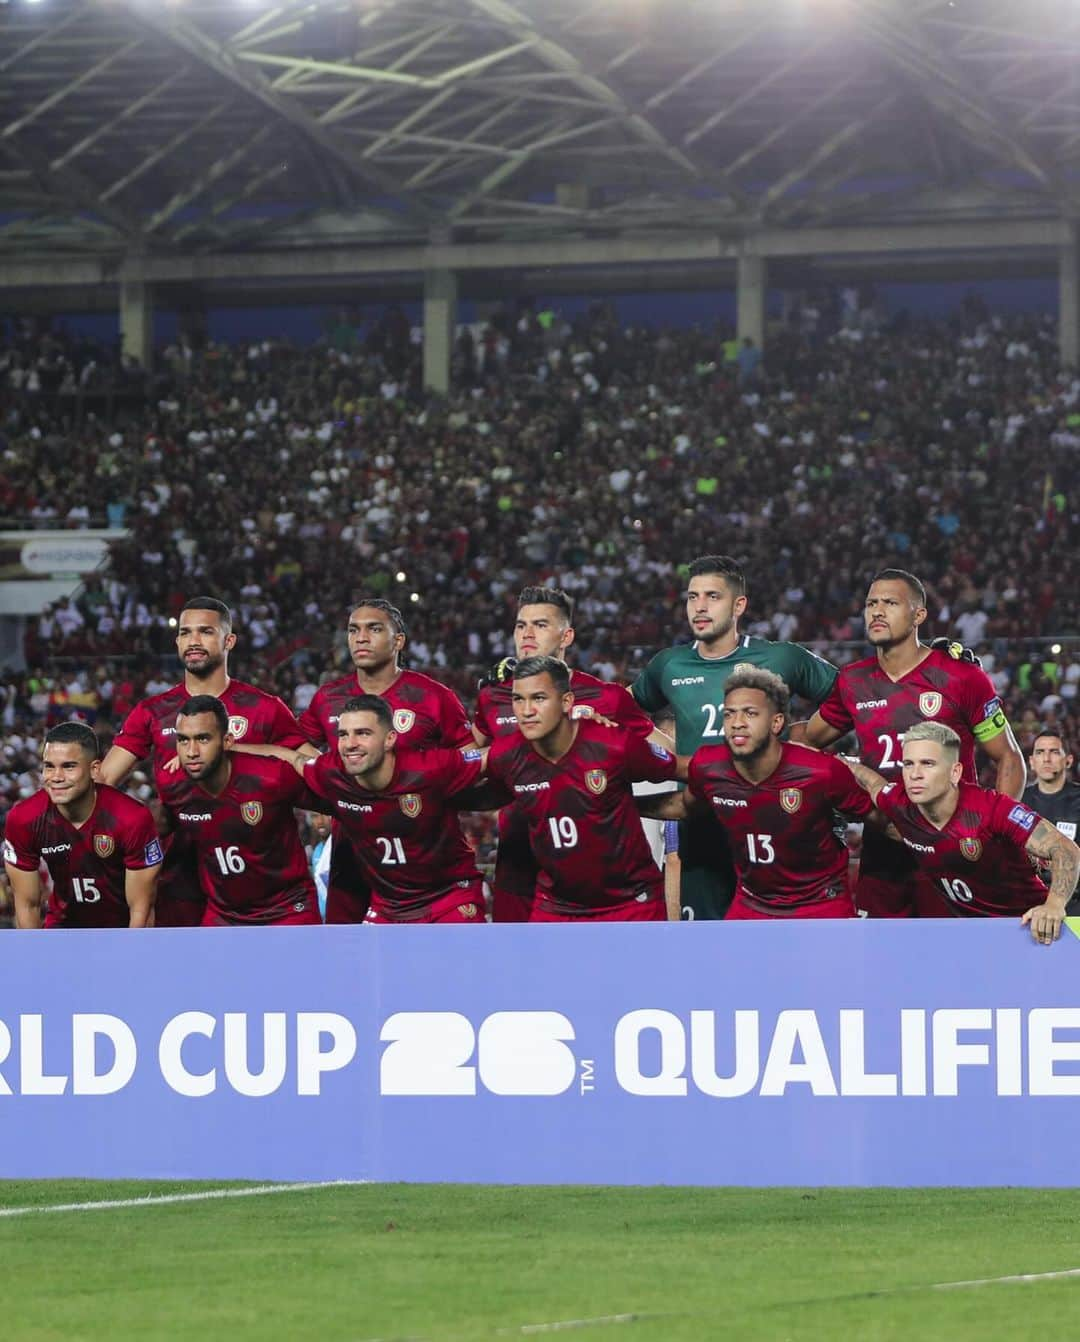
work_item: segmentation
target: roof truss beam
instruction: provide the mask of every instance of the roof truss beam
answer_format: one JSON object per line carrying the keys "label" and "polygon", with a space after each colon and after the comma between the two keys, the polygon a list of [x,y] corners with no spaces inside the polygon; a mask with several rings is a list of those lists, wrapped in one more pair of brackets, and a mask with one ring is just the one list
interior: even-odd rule
{"label": "roof truss beam", "polygon": [[913,77],[922,95],[932,103],[950,112],[976,141],[1010,166],[1019,167],[1030,175],[1053,197],[1061,199],[1066,193],[1054,169],[1018,135],[1013,127],[1002,120],[987,99],[967,82],[962,71],[924,30],[917,14],[904,13],[880,0],[859,0],[858,11],[865,30],[875,35],[877,47],[890,61]]}
{"label": "roof truss beam", "polygon": [[121,0],[122,6],[142,24],[197,61],[230,86],[239,90],[274,114],[276,120],[301,133],[368,186],[401,202],[403,212],[417,222],[426,220],[429,214],[422,203],[405,195],[399,182],[356,151],[299,104],[275,91],[258,72],[246,69],[227,48],[221,46],[177,13],[161,10],[155,0]]}

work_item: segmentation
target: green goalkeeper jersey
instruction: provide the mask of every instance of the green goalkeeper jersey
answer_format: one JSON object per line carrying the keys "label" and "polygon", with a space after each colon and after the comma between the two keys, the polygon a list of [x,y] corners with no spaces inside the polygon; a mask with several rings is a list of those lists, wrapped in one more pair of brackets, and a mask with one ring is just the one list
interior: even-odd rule
{"label": "green goalkeeper jersey", "polygon": [[[732,672],[745,665],[763,668],[781,676],[793,694],[818,705],[829,693],[838,674],[834,666],[798,645],[743,635],[734,651],[724,658],[702,658],[695,645],[677,645],[656,654],[630,688],[639,705],[652,714],[669,705],[675,716],[677,748],[680,754],[690,755],[701,746],[723,742],[723,704],[725,684]],[[724,917],[734,890],[734,874],[724,832],[714,817],[706,815],[680,824],[681,896],[684,918],[713,919]]]}

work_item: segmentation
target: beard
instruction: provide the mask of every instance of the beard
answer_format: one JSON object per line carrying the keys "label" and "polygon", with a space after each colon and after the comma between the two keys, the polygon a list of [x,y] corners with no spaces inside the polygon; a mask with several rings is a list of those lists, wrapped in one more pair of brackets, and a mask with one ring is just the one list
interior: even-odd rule
{"label": "beard", "polygon": [[734,626],[734,618],[728,618],[724,623],[715,626],[705,634],[695,634],[696,640],[701,643],[708,645],[727,637],[731,632]]}
{"label": "beard", "polygon": [[215,784],[220,778],[226,763],[227,752],[223,750],[211,764],[204,763],[202,771],[197,775],[187,775],[193,781],[212,790]]}
{"label": "beard", "polygon": [[200,663],[190,665],[182,659],[185,672],[198,680],[207,680],[224,665],[224,656],[207,656],[206,660]]}
{"label": "beard", "polygon": [[763,741],[751,747],[738,750],[728,741],[728,747],[734,759],[743,762],[749,762],[758,759],[768,750],[772,737],[768,735]]}

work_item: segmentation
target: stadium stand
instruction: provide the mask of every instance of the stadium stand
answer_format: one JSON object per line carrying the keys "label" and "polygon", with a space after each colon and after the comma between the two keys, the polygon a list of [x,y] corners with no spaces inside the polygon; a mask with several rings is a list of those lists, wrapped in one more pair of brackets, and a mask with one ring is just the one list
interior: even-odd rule
{"label": "stadium stand", "polygon": [[[860,602],[867,575],[884,564],[914,564],[929,583],[934,634],[951,632],[977,648],[1008,706],[1022,747],[1041,723],[1058,724],[1071,744],[1080,738],[1080,643],[1060,637],[1079,625],[1077,519],[1070,493],[1080,441],[1080,382],[1058,372],[1053,326],[1034,318],[993,319],[972,304],[947,323],[881,322],[871,310],[832,319],[810,304],[770,339],[767,362],[748,371],[715,331],[620,328],[610,307],[597,304],[579,321],[500,311],[485,327],[462,329],[455,348],[456,393],[441,401],[420,394],[417,346],[401,313],[388,312],[361,342],[346,328],[321,345],[171,346],[153,380],[95,344],[17,324],[0,353],[0,438],[5,526],[83,527],[121,521],[132,533],[105,575],[91,578],[75,598],[46,610],[27,632],[27,672],[3,679],[2,808],[33,789],[41,729],[77,713],[108,739],[132,703],[174,678],[171,619],[191,590],[219,591],[237,610],[242,673],[303,710],[321,676],[341,666],[343,611],[360,590],[392,596],[411,617],[410,663],[448,682],[470,703],[478,673],[507,646],[515,592],[528,582],[553,580],[578,596],[578,661],[606,677],[630,678],[653,650],[683,635],[679,562],[704,549],[728,549],[742,556],[752,580],[749,632],[807,643],[839,663],[861,652]],[[477,843],[489,846],[490,827],[477,826]]]}

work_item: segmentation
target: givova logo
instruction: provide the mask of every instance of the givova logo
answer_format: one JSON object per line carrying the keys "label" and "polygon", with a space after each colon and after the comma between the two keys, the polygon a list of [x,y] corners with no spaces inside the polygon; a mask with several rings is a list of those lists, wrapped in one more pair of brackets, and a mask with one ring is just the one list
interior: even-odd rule
{"label": "givova logo", "polygon": [[[568,1042],[575,1039],[574,1028],[565,1015],[553,1011],[493,1012],[476,1029],[467,1017],[457,1012],[398,1012],[386,1019],[379,1037],[386,1045],[380,1064],[380,1093],[385,1096],[476,1096],[479,1087],[493,1094],[507,1096],[556,1096],[568,1091],[578,1077],[578,1061]],[[591,1075],[591,1064],[581,1064]]]}

